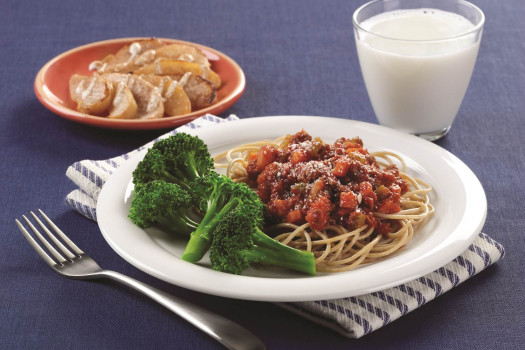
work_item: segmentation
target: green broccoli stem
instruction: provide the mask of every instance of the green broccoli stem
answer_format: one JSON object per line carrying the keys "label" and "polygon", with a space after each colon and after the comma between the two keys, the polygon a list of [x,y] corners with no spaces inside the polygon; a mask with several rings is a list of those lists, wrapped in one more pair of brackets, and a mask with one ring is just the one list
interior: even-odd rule
{"label": "green broccoli stem", "polygon": [[192,180],[193,182],[194,177],[189,178],[188,176],[181,171],[180,170],[176,170],[174,176],[172,176],[173,180],[172,181],[187,191],[190,190],[190,184]]}
{"label": "green broccoli stem", "polygon": [[211,245],[213,231],[217,225],[227,213],[234,209],[241,201],[237,198],[233,198],[228,202],[217,212],[218,209],[216,200],[210,202],[207,210],[201,222],[198,226],[195,231],[193,231],[182,255],[182,260],[194,263],[202,259],[202,258],[208,250]]}
{"label": "green broccoli stem", "polygon": [[185,176],[182,172],[177,170],[178,171],[174,171],[174,174],[171,173],[167,171],[162,171],[162,175],[157,178],[163,179],[167,182],[176,184],[178,185],[186,191],[190,189],[189,183],[188,182],[190,181],[185,181]]}
{"label": "green broccoli stem", "polygon": [[175,213],[170,216],[162,217],[158,219],[157,225],[162,229],[170,233],[180,234],[185,235],[189,235],[197,228],[199,224],[186,216],[182,217],[179,216]]}
{"label": "green broccoli stem", "polygon": [[315,258],[313,253],[292,248],[281,243],[273,239],[258,229],[255,230],[253,238],[254,247],[242,251],[242,254],[249,263],[259,263],[287,268],[312,275],[316,275]]}
{"label": "green broccoli stem", "polygon": [[195,152],[192,152],[188,154],[188,162],[187,166],[183,168],[185,178],[191,181],[195,180],[196,178],[200,176],[197,170],[197,166],[195,162]]}

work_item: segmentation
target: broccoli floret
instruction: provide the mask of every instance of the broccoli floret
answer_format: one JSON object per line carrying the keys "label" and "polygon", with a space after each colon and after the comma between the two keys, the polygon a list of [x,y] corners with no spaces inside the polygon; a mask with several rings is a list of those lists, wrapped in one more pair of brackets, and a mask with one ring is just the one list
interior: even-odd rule
{"label": "broccoli floret", "polygon": [[215,230],[213,241],[210,250],[210,257],[213,269],[224,272],[235,274],[239,274],[253,264],[270,265],[295,270],[312,275],[316,274],[314,255],[310,252],[298,250],[284,245],[268,236],[260,230],[258,222],[253,218],[253,214],[242,205],[230,212],[220,221]]}
{"label": "broccoli floret", "polygon": [[133,173],[133,183],[136,185],[144,184],[154,180],[162,180],[177,184],[187,191],[191,182],[197,178],[210,173],[213,167],[213,161],[206,145],[200,138],[184,133],[178,133],[174,135],[156,142],[147,152],[143,160],[137,166]]}
{"label": "broccoli floret", "polygon": [[178,185],[161,180],[155,180],[136,187],[129,213],[129,218],[138,226],[142,228],[147,228],[156,226],[170,233],[177,233],[189,236],[197,227],[198,223],[191,219],[187,214],[193,203],[192,198],[187,192]]}
{"label": "broccoli floret", "polygon": [[213,232],[218,223],[225,217],[227,213],[234,209],[241,204],[252,212],[253,217],[262,221],[263,215],[263,205],[256,193],[243,183],[237,183],[226,177],[213,172],[206,176],[196,179],[191,185],[190,192],[194,200],[195,205],[198,207],[203,215],[201,222],[195,231],[191,233],[190,239],[182,255],[183,260],[191,262],[196,262],[200,260],[210,247],[213,237]]}

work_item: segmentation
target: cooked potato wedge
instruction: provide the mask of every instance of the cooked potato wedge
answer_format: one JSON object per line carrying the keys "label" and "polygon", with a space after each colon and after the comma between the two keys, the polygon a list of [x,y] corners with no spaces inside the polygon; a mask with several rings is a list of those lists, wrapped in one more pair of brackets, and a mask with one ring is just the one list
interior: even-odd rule
{"label": "cooked potato wedge", "polygon": [[184,90],[191,102],[192,110],[195,110],[206,107],[213,103],[216,97],[216,90],[215,85],[201,76],[192,74],[190,74],[185,77],[181,79],[181,84]]}
{"label": "cooked potato wedge", "polygon": [[137,105],[137,112],[134,118],[143,119],[153,119],[162,118],[164,114],[164,106],[161,94],[157,88],[142,78],[142,77],[130,74],[110,73],[108,74],[104,74],[103,77],[112,82],[117,84],[121,82],[125,84],[131,91]]}
{"label": "cooked potato wedge", "polygon": [[165,100],[164,104],[165,110],[165,114],[168,116],[174,116],[183,115],[191,112],[192,108],[191,101],[182,87],[182,86],[173,80],[165,94]]}
{"label": "cooked potato wedge", "polygon": [[181,60],[174,60],[162,59],[133,71],[133,74],[137,75],[148,74],[178,76],[182,77],[185,73],[189,72],[196,75],[203,75],[204,71],[202,67],[198,63],[185,61]]}
{"label": "cooked potato wedge", "polygon": [[172,80],[170,77],[151,74],[145,74],[143,75],[139,75],[146,81],[151,84],[158,89],[162,96],[164,92],[169,86]]}
{"label": "cooked potato wedge", "polygon": [[141,119],[153,119],[169,116],[183,115],[208,106],[217,100],[216,91],[222,84],[220,76],[211,69],[211,64],[204,52],[193,46],[181,43],[165,45],[160,39],[152,38],[131,43],[122,47],[115,53],[109,54],[101,59],[90,64],[89,69],[94,72],[93,77],[85,76],[73,76],[70,80],[70,96],[77,104],[77,109],[84,113],[118,119],[136,118]]}
{"label": "cooked potato wedge", "polygon": [[183,75],[189,72],[194,75],[199,75],[214,84],[217,90],[221,85],[221,79],[218,74],[214,72],[211,68],[203,66],[194,62],[190,62],[181,60],[162,59],[141,67],[132,73],[136,75],[152,74],[159,75],[168,75],[177,81],[181,79]]}
{"label": "cooked potato wedge", "polygon": [[205,67],[209,67],[210,63],[206,56],[203,52],[196,48],[192,46],[183,44],[170,44],[156,49],[156,59],[185,60],[183,61],[194,62]]}
{"label": "cooked potato wedge", "polygon": [[124,82],[116,83],[115,94],[109,113],[108,118],[115,119],[131,119],[135,118],[138,109],[137,104],[133,95],[131,91]]}
{"label": "cooked potato wedge", "polygon": [[202,75],[203,77],[204,78],[211,82],[215,85],[216,89],[218,89],[221,87],[222,83],[220,76],[214,71],[210,68],[211,69],[206,70],[204,74]]}
{"label": "cooked potato wedge", "polygon": [[155,50],[165,45],[160,40],[155,38],[138,41],[130,44],[123,47],[115,54],[115,58],[117,59],[118,63],[129,61],[130,58],[137,55],[149,50]]}
{"label": "cooked potato wedge", "polygon": [[74,74],[70,79],[69,86],[71,99],[77,104],[77,110],[80,112],[92,115],[104,115],[110,107],[114,94],[114,89],[112,84],[99,76],[87,76]]}
{"label": "cooked potato wedge", "polygon": [[221,86],[221,80],[218,74],[209,68],[194,62],[190,62],[182,60],[160,59],[151,64],[145,65],[133,72],[133,74],[140,75],[148,74],[149,75],[167,75],[172,77],[176,80],[180,80],[184,74],[189,72],[195,75],[199,75],[211,82],[218,88]]}
{"label": "cooked potato wedge", "polygon": [[166,116],[174,116],[186,114],[191,112],[191,102],[180,84],[176,81],[167,76],[149,75],[141,75],[141,77],[159,89],[164,101],[164,110]]}
{"label": "cooked potato wedge", "polygon": [[122,48],[114,55],[110,54],[105,57],[100,61],[95,61],[92,65],[92,69],[100,73],[110,73],[114,72],[119,73],[128,73],[146,64],[152,63],[156,57],[156,49],[165,45],[158,39],[149,39],[147,40],[139,41],[125,46]]}

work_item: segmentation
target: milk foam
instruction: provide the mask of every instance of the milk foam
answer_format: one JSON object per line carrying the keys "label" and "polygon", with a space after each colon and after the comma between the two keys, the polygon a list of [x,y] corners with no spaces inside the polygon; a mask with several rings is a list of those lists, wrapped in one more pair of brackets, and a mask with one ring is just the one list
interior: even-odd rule
{"label": "milk foam", "polygon": [[378,35],[394,39],[405,40],[437,40],[449,38],[464,34],[472,30],[474,26],[469,20],[462,16],[457,14],[436,9],[427,9],[415,9],[401,10],[386,12],[370,18],[362,23],[361,27],[370,32]]}

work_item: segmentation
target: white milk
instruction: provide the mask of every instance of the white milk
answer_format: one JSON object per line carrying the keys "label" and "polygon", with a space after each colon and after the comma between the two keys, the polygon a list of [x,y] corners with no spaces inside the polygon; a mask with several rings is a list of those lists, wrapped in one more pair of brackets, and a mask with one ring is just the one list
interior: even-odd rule
{"label": "white milk", "polygon": [[474,28],[473,24],[465,18],[456,14],[433,9],[415,9],[387,12],[373,17],[361,23],[361,27],[370,33],[360,31],[356,35],[357,51],[367,90],[377,117],[381,124],[393,127],[413,133],[429,133],[445,129],[451,125],[464,96],[474,67],[480,40],[474,33],[451,39],[454,37],[468,32]]}

